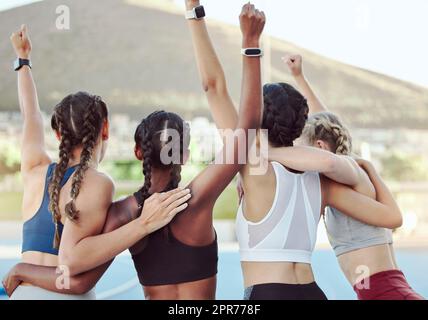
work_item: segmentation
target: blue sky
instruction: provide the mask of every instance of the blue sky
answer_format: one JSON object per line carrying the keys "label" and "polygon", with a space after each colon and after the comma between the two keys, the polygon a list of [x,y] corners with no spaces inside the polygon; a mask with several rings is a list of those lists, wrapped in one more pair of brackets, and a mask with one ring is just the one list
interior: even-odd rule
{"label": "blue sky", "polygon": [[[428,0],[266,0],[253,0],[252,2],[266,11],[268,18],[266,32],[275,36],[331,58],[364,68],[384,73],[428,87],[428,42],[425,37],[428,29]],[[218,20],[237,25],[237,17],[244,0],[203,0],[208,15]],[[0,0],[0,10],[6,8],[35,1],[29,0]],[[174,0],[177,4],[182,5],[185,0]]]}

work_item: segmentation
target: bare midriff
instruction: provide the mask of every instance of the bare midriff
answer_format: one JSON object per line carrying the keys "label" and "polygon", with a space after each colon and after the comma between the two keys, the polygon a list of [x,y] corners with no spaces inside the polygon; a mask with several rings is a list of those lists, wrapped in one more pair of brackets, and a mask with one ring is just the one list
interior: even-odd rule
{"label": "bare midriff", "polygon": [[144,289],[145,296],[147,300],[215,300],[216,284],[216,276],[213,277],[205,279],[192,282],[171,285],[153,286],[145,286]]}
{"label": "bare midriff", "polygon": [[245,288],[260,284],[274,283],[287,284],[307,284],[315,282],[311,264],[287,262],[241,262],[243,272]]}
{"label": "bare midriff", "polygon": [[385,244],[386,245],[381,245],[369,247],[353,251],[343,254],[338,257],[338,261],[345,276],[351,285],[353,286],[357,283],[377,273],[397,269],[392,246]]}

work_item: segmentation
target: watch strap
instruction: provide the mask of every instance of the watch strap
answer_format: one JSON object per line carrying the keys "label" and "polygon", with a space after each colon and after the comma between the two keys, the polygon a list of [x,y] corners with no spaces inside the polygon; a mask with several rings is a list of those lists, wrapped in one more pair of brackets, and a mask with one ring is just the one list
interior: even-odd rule
{"label": "watch strap", "polygon": [[185,17],[187,20],[196,19],[196,14],[193,8],[192,10],[190,10],[186,11],[185,16]]}
{"label": "watch strap", "polygon": [[[260,48],[242,48],[241,50],[241,54],[248,57],[262,57],[263,55],[263,50]],[[251,54],[250,52],[253,51],[257,51],[257,53]]]}
{"label": "watch strap", "polygon": [[19,71],[23,66],[27,65],[31,70],[32,66],[31,61],[28,59],[17,58],[14,63],[14,69],[15,71]]}

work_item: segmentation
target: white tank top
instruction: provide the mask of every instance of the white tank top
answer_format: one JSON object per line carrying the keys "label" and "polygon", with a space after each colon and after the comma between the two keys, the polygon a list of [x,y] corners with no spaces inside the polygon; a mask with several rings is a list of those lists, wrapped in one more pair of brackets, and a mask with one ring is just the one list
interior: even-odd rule
{"label": "white tank top", "polygon": [[242,202],[238,210],[236,225],[236,233],[239,244],[241,261],[260,262],[291,262],[311,264],[311,258],[316,242],[318,225],[321,215],[321,187],[319,174],[315,172],[306,172],[302,174],[294,174],[278,163],[272,162],[276,178],[276,190],[273,205],[267,214],[260,222],[254,223],[247,220],[242,212]]}

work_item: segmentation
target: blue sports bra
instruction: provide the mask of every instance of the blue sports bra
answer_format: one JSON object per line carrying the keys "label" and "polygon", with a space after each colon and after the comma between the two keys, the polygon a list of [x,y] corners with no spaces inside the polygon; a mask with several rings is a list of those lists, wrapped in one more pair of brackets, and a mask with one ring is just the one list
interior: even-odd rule
{"label": "blue sports bra", "polygon": [[[49,198],[48,186],[52,178],[56,163],[53,163],[49,165],[45,181],[44,192],[42,203],[36,214],[29,220],[24,223],[23,228],[23,238],[22,253],[29,251],[32,251],[46,253],[54,255],[58,255],[58,250],[54,248],[53,244],[55,232],[55,223],[54,225],[52,214],[48,208],[50,199]],[[65,185],[71,176],[75,171],[77,167],[72,167],[67,169],[61,183],[61,188]],[[59,235],[61,236],[63,229],[62,223],[58,223]]]}

